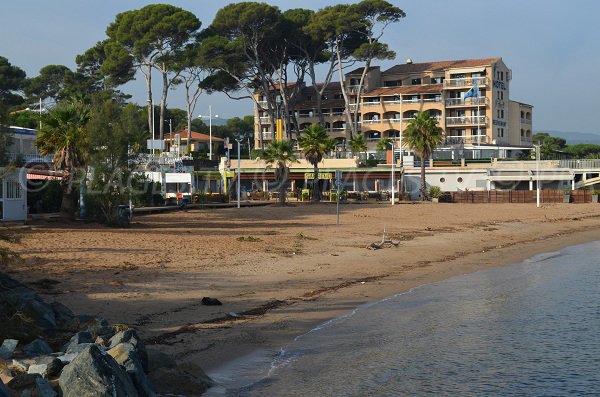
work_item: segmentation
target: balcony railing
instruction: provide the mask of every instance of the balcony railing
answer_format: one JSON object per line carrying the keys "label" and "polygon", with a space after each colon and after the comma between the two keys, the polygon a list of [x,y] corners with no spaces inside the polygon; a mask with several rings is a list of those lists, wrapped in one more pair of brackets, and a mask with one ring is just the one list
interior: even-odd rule
{"label": "balcony railing", "polygon": [[446,125],[485,125],[487,122],[487,116],[460,116],[458,117],[446,117]]}
{"label": "balcony railing", "polygon": [[473,135],[471,136],[447,136],[445,139],[445,144],[448,145],[471,144],[488,144],[488,137],[485,135]]}
{"label": "balcony railing", "polygon": [[521,124],[525,124],[530,125],[532,124],[532,120],[531,119],[521,118]]}
{"label": "balcony railing", "polygon": [[487,85],[487,77],[473,77],[475,78],[470,78],[448,79],[444,80],[444,87],[471,87],[475,85],[482,86]]}
{"label": "balcony railing", "polygon": [[348,86],[348,92],[352,94],[357,94],[359,91],[359,89],[361,93],[364,93],[365,89],[365,88],[359,85],[352,85]]}
{"label": "balcony railing", "polygon": [[379,101],[371,101],[369,102],[362,102],[362,105],[365,106],[379,106],[383,103]]}
{"label": "balcony railing", "polygon": [[382,121],[379,119],[364,119],[360,121],[359,120],[359,124],[378,124]]}
{"label": "balcony railing", "polygon": [[273,133],[271,132],[262,132],[262,136],[264,140],[269,140],[273,139]]}
{"label": "balcony railing", "polygon": [[39,154],[29,154],[11,153],[7,153],[7,158],[12,161],[21,160],[27,163],[40,163],[51,164],[53,161],[53,155],[48,155],[44,156]]}
{"label": "balcony railing", "polygon": [[452,98],[446,99],[446,106],[472,106],[485,105],[488,103],[486,97],[481,97],[479,98],[469,98],[466,100],[462,98]]}

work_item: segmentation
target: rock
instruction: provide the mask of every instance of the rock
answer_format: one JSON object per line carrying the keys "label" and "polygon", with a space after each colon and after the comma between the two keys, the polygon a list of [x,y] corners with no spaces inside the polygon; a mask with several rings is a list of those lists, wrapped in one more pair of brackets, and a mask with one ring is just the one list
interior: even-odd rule
{"label": "rock", "polygon": [[51,386],[46,379],[37,378],[35,382],[34,395],[41,397],[56,397],[57,393],[53,390]]}
{"label": "rock", "polygon": [[75,344],[69,345],[69,346],[66,352],[68,354],[75,353],[77,354],[83,351],[88,347],[91,345],[96,345],[93,343],[83,343],[81,344]]}
{"label": "rock", "polygon": [[144,343],[139,337],[134,329],[127,329],[127,330],[119,332],[112,337],[109,342],[109,348],[112,348],[116,346],[121,343],[130,343],[134,346],[142,364],[144,372],[148,373],[148,358]]}
{"label": "rock", "polygon": [[76,358],[75,357],[80,353],[76,352],[74,353],[69,353],[61,355],[57,357],[63,364],[67,364]]}
{"label": "rock", "polygon": [[114,335],[114,330],[110,325],[107,320],[99,316],[94,316],[80,315],[75,317],[79,324],[78,329],[83,331],[87,331],[91,334],[94,339],[98,336],[102,336],[108,338]]}
{"label": "rock", "polygon": [[13,359],[12,363],[12,367],[15,371],[25,373],[27,372],[30,365],[29,363],[19,360]]}
{"label": "rock", "polygon": [[31,374],[31,373],[35,373],[40,374],[43,378],[47,378],[59,374],[63,366],[62,361],[55,357],[49,356],[45,356],[43,357],[37,358],[35,363],[30,365],[27,372]]}
{"label": "rock", "polygon": [[160,351],[153,349],[147,348],[148,364],[148,373],[152,372],[159,368],[175,368],[177,365],[174,359],[170,356]]}
{"label": "rock", "polygon": [[74,313],[66,306],[60,303],[55,301],[50,304],[54,314],[57,327],[64,330],[73,331],[77,330],[76,326],[75,317]]}
{"label": "rock", "polygon": [[51,306],[43,301],[36,292],[3,273],[0,273],[0,320],[3,326],[0,329],[0,339],[9,338],[18,339],[24,341],[30,341],[34,339],[41,333],[48,333],[56,330],[56,320]]}
{"label": "rock", "polygon": [[75,345],[83,344],[87,344],[94,343],[91,333],[87,331],[81,331],[72,336],[68,343],[63,347],[63,351],[68,352],[81,351],[76,349]]}
{"label": "rock", "polygon": [[160,394],[167,394],[172,393],[180,395],[199,395],[203,393],[209,388],[216,384],[210,377],[208,377],[200,367],[191,363],[184,363],[174,368],[161,368],[149,374],[148,378],[153,389]]}
{"label": "rock", "polygon": [[89,345],[86,349],[79,354],[71,363],[64,367],[59,379],[59,383],[63,397],[97,396],[102,397],[118,396],[137,397],[138,393],[133,383],[128,375],[110,355],[104,353],[95,345]]}
{"label": "rock", "polygon": [[49,354],[53,352],[52,348],[48,344],[48,343],[41,339],[35,339],[35,340],[23,347],[23,351],[27,356],[32,357]]}
{"label": "rock", "polygon": [[201,301],[201,304],[204,305],[210,305],[208,306],[217,305],[222,305],[222,304],[218,299],[214,298],[207,297],[203,297]]}
{"label": "rock", "polygon": [[0,397],[11,397],[10,393],[9,392],[4,383],[0,379]]}
{"label": "rock", "polygon": [[13,353],[17,346],[19,341],[14,339],[5,339],[0,347],[0,358],[7,360],[11,358]]}
{"label": "rock", "polygon": [[121,343],[110,349],[107,353],[113,357],[117,363],[124,367],[131,378],[140,396],[146,396],[151,397],[155,395],[148,382],[134,344],[128,343]]}
{"label": "rock", "polygon": [[7,383],[8,388],[13,389],[20,390],[18,389],[23,389],[29,386],[34,385],[37,378],[41,378],[39,374],[17,374],[12,380]]}
{"label": "rock", "polygon": [[5,368],[0,371],[0,381],[4,383],[5,384],[9,382],[10,380],[14,378],[14,375],[12,371],[7,368]]}

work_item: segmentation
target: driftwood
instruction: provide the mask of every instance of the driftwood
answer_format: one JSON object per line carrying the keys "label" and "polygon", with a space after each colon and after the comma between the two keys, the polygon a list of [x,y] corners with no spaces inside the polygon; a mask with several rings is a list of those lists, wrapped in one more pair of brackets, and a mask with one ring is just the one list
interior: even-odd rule
{"label": "driftwood", "polygon": [[374,242],[368,245],[366,248],[372,250],[380,249],[385,247],[386,245],[391,246],[395,246],[395,247],[399,246],[399,242],[391,240],[392,239],[386,239],[385,232],[385,228],[384,231],[381,242]]}

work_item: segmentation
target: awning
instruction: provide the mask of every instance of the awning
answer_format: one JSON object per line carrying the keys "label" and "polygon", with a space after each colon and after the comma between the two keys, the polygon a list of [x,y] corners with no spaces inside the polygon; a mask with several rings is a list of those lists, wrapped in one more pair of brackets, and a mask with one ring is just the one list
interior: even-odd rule
{"label": "awning", "polygon": [[28,180],[60,180],[63,178],[59,176],[41,174],[27,173],[27,175],[26,176]]}
{"label": "awning", "polygon": [[469,68],[449,69],[449,73],[452,74],[459,74],[476,73],[485,71],[485,67],[473,67]]}
{"label": "awning", "polygon": [[165,173],[165,183],[191,183],[191,174],[189,173]]}

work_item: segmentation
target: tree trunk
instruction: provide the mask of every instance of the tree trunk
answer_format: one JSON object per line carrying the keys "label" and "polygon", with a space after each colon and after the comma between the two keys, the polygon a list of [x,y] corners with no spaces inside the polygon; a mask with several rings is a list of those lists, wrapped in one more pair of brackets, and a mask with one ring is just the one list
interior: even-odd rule
{"label": "tree trunk", "polygon": [[75,208],[73,200],[73,196],[72,191],[70,192],[69,193],[68,189],[63,189],[63,193],[60,212],[64,214],[69,216],[69,218],[74,218],[75,214]]}
{"label": "tree trunk", "polygon": [[425,176],[426,173],[425,168],[425,155],[421,156],[421,163],[420,167],[421,173],[421,187],[420,185],[421,200],[424,201],[427,199],[426,183]]}
{"label": "tree trunk", "polygon": [[318,173],[319,169],[317,164],[315,164],[314,167],[313,189],[313,201],[318,202],[322,201],[321,200],[321,194],[319,186],[319,178]]}

